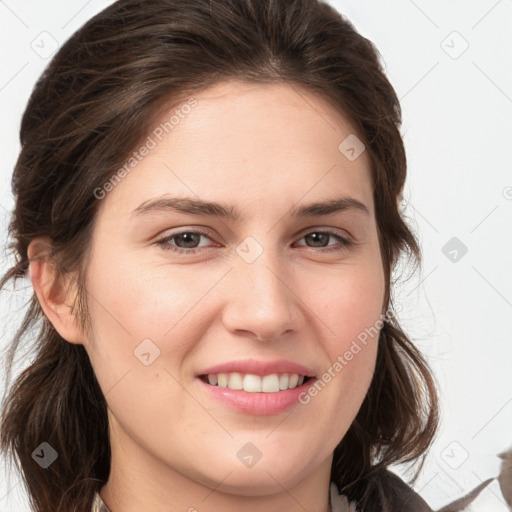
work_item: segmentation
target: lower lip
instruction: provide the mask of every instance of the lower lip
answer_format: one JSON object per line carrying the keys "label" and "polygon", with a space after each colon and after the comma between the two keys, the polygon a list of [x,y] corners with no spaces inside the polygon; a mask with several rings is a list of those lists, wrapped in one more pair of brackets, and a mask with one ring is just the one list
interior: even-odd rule
{"label": "lower lip", "polygon": [[311,378],[300,386],[295,388],[272,393],[260,392],[248,392],[241,390],[234,390],[217,386],[211,385],[198,378],[199,383],[204,387],[205,391],[218,400],[230,407],[236,410],[247,414],[258,415],[275,415],[287,411],[299,403],[299,397],[302,393],[306,393],[308,388],[314,383],[316,379]]}

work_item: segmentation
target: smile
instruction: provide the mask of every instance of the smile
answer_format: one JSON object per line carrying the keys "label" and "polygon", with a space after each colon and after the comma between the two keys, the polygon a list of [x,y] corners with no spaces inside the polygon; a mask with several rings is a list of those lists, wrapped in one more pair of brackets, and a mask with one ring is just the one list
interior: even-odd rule
{"label": "smile", "polygon": [[242,390],[251,393],[274,393],[295,388],[302,385],[309,377],[295,373],[274,373],[262,376],[248,373],[244,374],[236,372],[231,373],[223,373],[203,375],[199,378],[210,385],[233,390]]}

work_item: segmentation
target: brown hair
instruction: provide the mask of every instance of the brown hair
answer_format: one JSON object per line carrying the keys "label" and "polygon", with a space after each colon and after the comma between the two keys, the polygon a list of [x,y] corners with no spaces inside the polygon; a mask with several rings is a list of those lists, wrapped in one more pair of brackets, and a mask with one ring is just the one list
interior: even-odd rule
{"label": "brown hair", "polygon": [[[361,511],[399,510],[385,468],[392,464],[422,460],[415,481],[438,426],[438,405],[435,381],[424,358],[401,329],[392,311],[391,274],[399,258],[406,255],[419,264],[421,256],[417,242],[398,209],[406,175],[406,156],[400,132],[401,110],[397,96],[382,70],[377,49],[331,6],[316,0],[120,0],[91,19],[62,46],[36,84],[23,116],[20,134],[22,148],[13,174],[12,187],[16,202],[9,230],[15,263],[0,281],[2,289],[8,281],[27,276],[29,243],[36,236],[47,236],[52,242],[51,258],[59,274],[78,269],[77,319],[87,329],[87,293],[83,285],[92,231],[99,204],[93,192],[109,179],[148,132],[151,124],[169,103],[221,80],[232,79],[263,83],[284,82],[323,96],[349,120],[370,155],[376,214],[383,266],[387,280],[384,307],[389,313],[380,333],[375,375],[357,417],[335,451],[331,477],[342,493],[359,503]],[[2,411],[1,449],[12,456],[26,483],[32,505],[37,512],[89,512],[94,494],[109,479],[110,453],[106,404],[84,347],[64,341],[45,316],[34,293],[24,319],[6,355],[9,368],[23,338],[36,328],[35,360],[18,377],[10,389]],[[31,453],[44,440],[58,451],[58,460],[45,470],[34,463]]]}

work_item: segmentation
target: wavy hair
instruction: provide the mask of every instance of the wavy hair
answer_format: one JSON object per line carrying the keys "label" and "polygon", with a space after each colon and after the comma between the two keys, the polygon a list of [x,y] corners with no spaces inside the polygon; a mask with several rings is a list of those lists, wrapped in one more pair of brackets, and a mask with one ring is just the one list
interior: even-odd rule
{"label": "wavy hair", "polygon": [[[85,330],[89,326],[84,282],[93,227],[100,203],[93,192],[108,180],[149,132],[150,126],[167,107],[179,99],[222,80],[234,79],[257,83],[284,83],[322,96],[348,119],[370,156],[376,218],[386,284],[384,308],[388,313],[380,334],[375,372],[370,388],[351,427],[334,451],[331,477],[343,494],[356,501],[363,512],[399,511],[399,505],[391,500],[393,483],[385,469],[392,464],[421,462],[413,480],[417,478],[438,426],[438,399],[434,377],[425,359],[400,327],[393,310],[391,273],[403,255],[420,264],[420,246],[399,210],[406,173],[406,156],[401,133],[401,108],[395,92],[385,75],[377,48],[330,5],[317,0],[119,0],[88,21],[60,48],[35,85],[22,119],[20,134],[21,149],[12,178],[15,207],[9,227],[13,264],[0,281],[0,288],[27,275],[29,264],[26,248],[37,235],[51,239],[50,258],[59,274],[78,270],[76,316]],[[35,512],[90,512],[94,494],[109,479],[110,451],[106,403],[84,347],[63,340],[45,316],[34,293],[21,324],[5,354],[9,369],[23,339],[35,329],[34,360],[10,385],[2,408],[0,446],[20,470]],[[59,452],[58,462],[43,470],[32,460],[32,451],[45,440]]]}

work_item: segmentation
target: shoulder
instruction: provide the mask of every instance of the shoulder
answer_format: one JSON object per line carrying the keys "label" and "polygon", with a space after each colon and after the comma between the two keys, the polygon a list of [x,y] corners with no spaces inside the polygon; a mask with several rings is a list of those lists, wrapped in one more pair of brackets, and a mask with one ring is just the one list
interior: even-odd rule
{"label": "shoulder", "polygon": [[[421,496],[413,490],[411,486],[387,468],[383,475],[384,491],[383,495],[386,496],[386,510],[401,512],[434,512],[433,510]],[[438,510],[438,512],[459,512],[465,510],[495,478],[490,478],[482,482],[468,493]]]}
{"label": "shoulder", "polygon": [[401,477],[386,468],[382,475],[383,495],[385,495],[389,509],[393,511],[408,512],[432,512],[431,508],[425,500],[407,483]]}
{"label": "shoulder", "polygon": [[96,492],[94,497],[93,504],[91,510],[91,512],[110,512],[110,510],[103,501],[101,497],[98,492]]}
{"label": "shoulder", "polygon": [[[389,470],[384,468],[372,478],[370,486],[372,495],[374,496],[375,504],[380,510],[388,512],[432,512],[432,510],[424,499],[408,484],[397,475]],[[331,482],[330,500],[331,502],[332,512],[362,512],[356,502],[349,502],[346,496],[339,494],[338,488],[334,482]]]}

